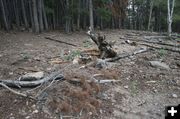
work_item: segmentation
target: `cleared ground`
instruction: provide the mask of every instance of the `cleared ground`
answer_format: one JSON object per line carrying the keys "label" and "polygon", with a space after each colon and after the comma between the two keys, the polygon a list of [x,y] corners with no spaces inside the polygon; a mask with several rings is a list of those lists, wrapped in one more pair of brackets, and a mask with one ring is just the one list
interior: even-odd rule
{"label": "cleared ground", "polygon": [[[175,105],[180,104],[180,54],[174,52],[163,50],[149,50],[151,51],[117,61],[112,64],[112,69],[109,70],[110,75],[116,72],[116,77],[119,82],[117,83],[113,83],[101,84],[101,90],[98,98],[101,100],[101,106],[97,108],[96,114],[91,114],[91,111],[84,114],[89,118],[106,119],[160,119],[165,117],[165,106],[170,105]],[[17,78],[28,72],[39,71],[43,71],[47,74],[59,70],[63,69],[70,64],[69,57],[65,56],[70,51],[75,53],[88,48],[95,47],[94,43],[87,42],[90,38],[83,32],[76,32],[72,34],[65,34],[55,31],[57,32],[50,32],[37,35],[30,33],[22,32],[24,33],[10,33],[0,32],[0,79],[6,80],[7,79],[19,79]],[[23,98],[13,94],[6,89],[0,87],[0,117],[3,119],[19,119],[24,118],[37,119],[42,118],[46,119],[53,118],[60,118],[56,112],[51,111],[47,106],[47,109],[38,109],[38,102]],[[148,36],[155,36],[160,34],[155,33],[139,31],[116,30],[102,31],[108,41],[116,41],[114,48],[118,53],[129,53],[135,50],[147,46],[135,44],[136,46],[125,43],[125,40],[131,40],[135,41],[142,40]],[[171,67],[168,69],[162,69],[158,67],[152,67],[148,61],[162,61]],[[60,83],[51,86],[51,88],[46,92],[53,97],[52,95],[57,96],[59,90],[61,90],[61,81]],[[60,40],[76,44],[77,47],[72,46],[45,39],[46,35],[47,36]],[[90,68],[83,70],[79,70],[76,72],[89,76],[97,72]],[[82,65],[77,66],[71,66],[66,69],[66,73],[77,67]],[[57,60],[67,61],[61,64],[52,61]],[[63,115],[67,118],[75,118],[75,115]],[[167,39],[159,38],[159,40],[165,40]]]}

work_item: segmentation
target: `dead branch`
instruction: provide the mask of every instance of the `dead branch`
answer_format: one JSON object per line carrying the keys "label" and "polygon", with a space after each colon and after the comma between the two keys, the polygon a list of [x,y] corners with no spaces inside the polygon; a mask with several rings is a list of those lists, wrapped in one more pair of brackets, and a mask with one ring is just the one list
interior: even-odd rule
{"label": "dead branch", "polygon": [[76,47],[78,46],[74,44],[73,44],[63,41],[58,40],[53,38],[47,37],[44,38],[50,40],[57,42],[62,43]]}
{"label": "dead branch", "polygon": [[0,83],[1,86],[7,89],[11,92],[17,95],[28,98],[35,100],[35,98],[31,96],[26,95],[28,94],[21,93],[10,88],[6,85],[4,83]]}
{"label": "dead branch", "polygon": [[106,41],[105,40],[105,36],[101,36],[100,32],[97,36],[93,33],[92,32],[90,29],[87,33],[96,45],[97,45],[100,52],[100,58],[111,58],[116,56],[118,54],[112,49],[112,45]]}
{"label": "dead branch", "polygon": [[158,49],[162,49],[174,52],[176,52],[180,53],[180,49],[175,47],[165,47],[152,45],[143,43],[139,44],[142,45],[153,48]]}
{"label": "dead branch", "polygon": [[175,47],[180,47],[180,45],[178,44],[171,44],[173,43],[169,44],[171,43],[160,42],[154,41],[142,40],[143,41],[149,43],[155,44],[164,45]]}
{"label": "dead branch", "polygon": [[180,45],[178,44],[172,43],[168,43],[157,41],[143,40],[139,40],[131,39],[131,40],[139,42],[144,42],[153,44],[162,45],[170,46],[175,47],[180,47]]}
{"label": "dead branch", "polygon": [[[87,80],[88,83],[94,82],[100,84],[107,83],[111,83],[120,82],[120,80],[111,79],[107,79],[99,80],[93,77],[91,77],[91,80]],[[70,83],[81,83],[82,82],[81,79],[75,78],[71,79],[69,79]]]}
{"label": "dead branch", "polygon": [[47,89],[53,84],[55,80],[52,80],[50,84],[42,90],[41,91],[37,93],[35,97],[37,98],[38,97]]}
{"label": "dead branch", "polygon": [[147,39],[151,39],[164,38],[168,38],[168,36],[162,36],[156,35],[158,36],[145,36],[143,37]]}
{"label": "dead branch", "polygon": [[61,73],[60,75],[60,72],[55,72],[46,77],[42,79],[33,81],[28,81],[14,80],[0,80],[0,83],[2,83],[8,86],[13,87],[21,88],[22,87],[35,87],[44,83],[54,80],[59,79],[57,80],[61,80],[65,78],[64,77]]}
{"label": "dead branch", "polygon": [[122,82],[120,80],[110,79],[103,79],[105,80],[100,80],[94,81],[100,84],[107,83],[113,83]]}
{"label": "dead branch", "polygon": [[138,50],[137,50],[132,53],[125,53],[117,55],[117,57],[106,59],[104,60],[107,62],[113,62],[121,59],[124,58],[138,54],[143,53],[149,51],[149,49],[142,48]]}

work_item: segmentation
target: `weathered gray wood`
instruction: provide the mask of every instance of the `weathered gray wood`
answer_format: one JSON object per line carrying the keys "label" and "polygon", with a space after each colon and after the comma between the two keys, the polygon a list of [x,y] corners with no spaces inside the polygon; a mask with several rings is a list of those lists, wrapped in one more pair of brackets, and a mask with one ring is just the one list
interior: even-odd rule
{"label": "weathered gray wood", "polygon": [[138,54],[143,53],[149,51],[149,49],[141,49],[137,50],[132,53],[124,53],[120,54],[113,58],[106,59],[105,61],[108,62],[113,62],[121,59],[124,58]]}
{"label": "weathered gray wood", "polygon": [[94,24],[93,11],[93,1],[91,0],[89,0],[89,14],[90,26],[92,30],[93,32],[94,30]]}
{"label": "weathered gray wood", "polygon": [[174,52],[176,52],[180,53],[180,48],[172,47],[165,47],[153,45],[144,43],[139,44],[142,45],[153,48],[158,49],[162,49]]}
{"label": "weathered gray wood", "polygon": [[76,46],[78,45],[73,44],[63,41],[58,40],[53,38],[47,37],[44,38],[50,40],[55,41],[61,43],[62,43],[69,45],[77,47]]}
{"label": "weathered gray wood", "polygon": [[105,41],[105,36],[101,36],[99,33],[98,36],[95,36],[94,32],[93,34],[91,27],[90,29],[87,33],[89,37],[90,35],[90,37],[96,45],[97,45],[100,52],[100,58],[111,58],[116,56],[117,54],[112,48],[112,47],[109,43]]}
{"label": "weathered gray wood", "polygon": [[24,87],[35,87],[44,83],[54,80],[59,79],[57,80],[61,80],[65,78],[64,77],[60,72],[55,72],[46,77],[42,79],[33,81],[27,81],[13,80],[0,80],[0,83],[2,83],[10,87],[15,87],[19,88]]}

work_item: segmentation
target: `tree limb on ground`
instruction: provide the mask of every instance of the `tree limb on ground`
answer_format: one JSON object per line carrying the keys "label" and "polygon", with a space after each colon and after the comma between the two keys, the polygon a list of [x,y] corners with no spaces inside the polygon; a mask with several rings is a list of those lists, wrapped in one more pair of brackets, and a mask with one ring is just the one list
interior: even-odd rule
{"label": "tree limb on ground", "polygon": [[142,49],[137,50],[132,53],[126,53],[120,54],[113,58],[105,59],[106,62],[113,62],[118,60],[124,58],[138,54],[143,53],[149,51],[149,49],[144,48],[140,48]]}
{"label": "tree limb on ground", "polygon": [[50,37],[43,37],[46,39],[51,40],[57,42],[62,43],[76,47],[77,47],[77,45],[63,41],[58,40]]}
{"label": "tree limb on ground", "polygon": [[12,89],[3,83],[0,83],[0,87],[1,86],[7,89],[11,92],[17,95],[28,98],[35,100],[35,98],[27,95],[28,94],[21,93]]}
{"label": "tree limb on ground", "polygon": [[21,88],[22,87],[35,87],[44,83],[54,80],[58,79],[59,80],[63,80],[64,78],[65,77],[61,74],[59,73],[61,72],[55,72],[46,77],[42,79],[33,81],[28,81],[14,80],[0,80],[0,83],[2,83],[6,85],[6,86],[13,87]]}
{"label": "tree limb on ground", "polygon": [[144,42],[153,44],[162,45],[170,46],[175,47],[180,47],[180,44],[170,43],[168,43],[157,41],[143,40],[141,40],[129,39],[137,42]]}
{"label": "tree limb on ground", "polygon": [[153,48],[158,49],[162,49],[174,52],[176,52],[180,53],[180,49],[175,47],[164,47],[152,45],[144,43],[140,43],[140,45],[142,45]]}

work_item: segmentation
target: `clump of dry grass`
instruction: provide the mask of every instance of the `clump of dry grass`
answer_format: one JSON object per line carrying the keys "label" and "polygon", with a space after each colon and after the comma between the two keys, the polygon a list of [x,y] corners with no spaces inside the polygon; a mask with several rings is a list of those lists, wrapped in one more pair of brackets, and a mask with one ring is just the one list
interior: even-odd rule
{"label": "clump of dry grass", "polygon": [[[101,105],[101,101],[97,98],[98,93],[102,90],[100,90],[100,85],[95,83],[96,82],[89,82],[87,78],[85,76],[70,72],[72,73],[65,76],[66,81],[64,82],[67,82],[63,84],[63,89],[59,92],[58,93],[62,96],[60,97],[64,97],[63,99],[59,99],[56,97],[54,97],[49,101],[48,106],[50,110],[57,113],[74,114],[79,114],[82,110],[85,115],[89,112],[92,112],[92,114],[97,114],[97,110],[99,109]],[[78,82],[71,82],[72,77],[73,78],[79,79]]]}

